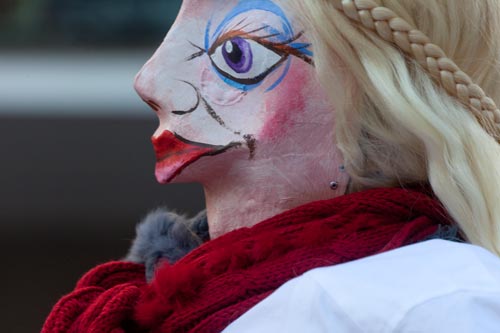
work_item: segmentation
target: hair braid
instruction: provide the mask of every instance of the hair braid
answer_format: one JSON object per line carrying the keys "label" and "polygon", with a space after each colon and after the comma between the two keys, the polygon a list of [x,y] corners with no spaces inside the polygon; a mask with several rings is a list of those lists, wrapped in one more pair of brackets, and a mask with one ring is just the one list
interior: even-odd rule
{"label": "hair braid", "polygon": [[448,58],[443,50],[438,46],[432,43],[428,37],[421,31],[415,28],[388,8],[378,5],[374,0],[333,0],[334,7],[351,19],[359,23],[364,27],[377,33],[380,37],[398,47],[408,55],[414,58],[431,76],[440,85],[452,96],[456,98],[470,109],[480,124],[496,141],[500,144],[500,111],[493,100],[487,96],[481,87],[474,83],[472,79],[456,65],[454,61]]}

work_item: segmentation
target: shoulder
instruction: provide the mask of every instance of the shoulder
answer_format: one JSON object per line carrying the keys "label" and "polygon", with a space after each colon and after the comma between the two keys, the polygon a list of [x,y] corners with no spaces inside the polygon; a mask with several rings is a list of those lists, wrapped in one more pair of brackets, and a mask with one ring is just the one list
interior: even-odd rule
{"label": "shoulder", "polygon": [[233,332],[231,327],[239,327],[234,331],[245,332],[243,328],[252,323],[253,329],[262,332],[270,332],[278,329],[290,332],[330,332],[469,332],[464,327],[479,320],[486,324],[500,326],[500,259],[482,248],[470,245],[439,240],[434,240],[405,247],[345,264],[315,269],[287,283],[230,326],[227,332]]}

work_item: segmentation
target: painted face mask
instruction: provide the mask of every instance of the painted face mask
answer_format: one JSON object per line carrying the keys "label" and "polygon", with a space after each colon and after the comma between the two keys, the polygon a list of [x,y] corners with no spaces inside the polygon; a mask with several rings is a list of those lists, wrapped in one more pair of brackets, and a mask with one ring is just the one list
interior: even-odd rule
{"label": "painted face mask", "polygon": [[[272,164],[272,168],[279,168],[281,163],[287,163],[285,156],[298,155],[308,156],[320,146],[322,151],[333,150],[333,116],[332,107],[318,83],[314,69],[314,57],[302,27],[295,23],[295,13],[284,7],[286,1],[256,0],[185,0],[177,20],[161,46],[137,76],[136,88],[140,95],[158,114],[160,126],[152,138],[157,158],[156,175],[159,182],[186,181],[210,182],[214,175],[222,176],[241,171],[262,172]],[[304,163],[318,163],[304,158]]]}

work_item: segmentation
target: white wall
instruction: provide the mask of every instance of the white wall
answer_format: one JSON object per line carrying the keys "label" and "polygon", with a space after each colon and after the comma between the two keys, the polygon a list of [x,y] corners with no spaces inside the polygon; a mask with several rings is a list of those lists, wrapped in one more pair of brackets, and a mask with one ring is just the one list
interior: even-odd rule
{"label": "white wall", "polygon": [[39,116],[108,116],[153,118],[154,114],[148,110],[133,89],[133,81],[135,75],[151,55],[146,52],[116,51],[110,52],[81,51],[63,52],[42,52],[34,53],[29,51],[21,52],[0,52],[0,115],[28,116],[32,115]]}

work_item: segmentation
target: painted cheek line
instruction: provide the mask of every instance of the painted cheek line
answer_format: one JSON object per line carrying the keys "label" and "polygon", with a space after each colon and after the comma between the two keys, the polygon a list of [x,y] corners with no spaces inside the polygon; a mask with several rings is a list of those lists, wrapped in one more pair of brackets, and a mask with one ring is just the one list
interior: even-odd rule
{"label": "painted cheek line", "polygon": [[190,86],[195,90],[197,98],[197,102],[196,103],[193,107],[189,109],[184,111],[176,110],[172,111],[173,114],[178,115],[185,115],[194,112],[199,107],[200,103],[200,98],[201,100],[200,94],[198,90],[194,85],[187,81],[181,80],[179,80],[177,81],[185,83]]}
{"label": "painted cheek line", "polygon": [[241,132],[232,130],[232,129],[228,127],[224,121],[216,112],[203,96],[201,99],[205,107],[205,109],[210,116],[211,117],[216,121],[225,129],[230,131],[234,134],[240,136],[241,136]]}
{"label": "painted cheek line", "polygon": [[243,139],[244,137],[246,143],[249,150],[250,155],[249,158],[250,160],[254,159],[256,151],[257,145],[257,141],[253,135],[251,135],[248,134],[243,136]]}

